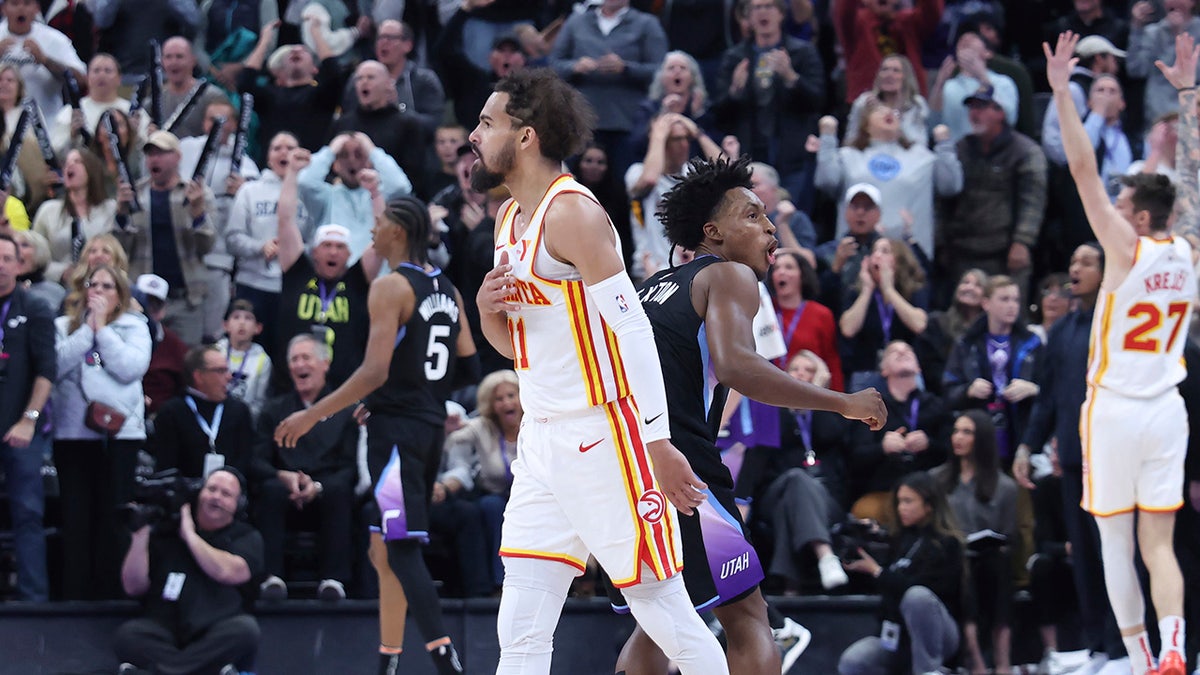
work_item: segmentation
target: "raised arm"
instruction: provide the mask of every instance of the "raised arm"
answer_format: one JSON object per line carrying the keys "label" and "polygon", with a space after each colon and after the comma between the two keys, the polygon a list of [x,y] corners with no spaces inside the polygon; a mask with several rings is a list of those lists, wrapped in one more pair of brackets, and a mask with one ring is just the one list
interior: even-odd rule
{"label": "raised arm", "polygon": [[290,269],[304,252],[304,243],[297,222],[297,214],[299,203],[298,175],[307,166],[311,158],[309,151],[300,147],[291,151],[286,171],[283,179],[277,207],[277,236],[278,242],[277,255],[281,269],[285,272]]}
{"label": "raised arm", "polygon": [[1195,72],[1200,50],[1195,44],[1194,38],[1187,32],[1182,32],[1176,37],[1175,44],[1176,57],[1173,65],[1169,67],[1160,60],[1154,63],[1166,79],[1178,92],[1179,115],[1176,152],[1176,166],[1179,182],[1174,211],[1174,232],[1189,239],[1194,247],[1200,244],[1200,178],[1197,173],[1200,169],[1200,130],[1197,125]]}
{"label": "raised arm", "polygon": [[1099,173],[1094,149],[1080,119],[1075,113],[1075,106],[1069,87],[1069,77],[1078,59],[1071,56],[1079,39],[1078,35],[1068,31],[1059,35],[1054,51],[1047,42],[1042,44],[1047,60],[1047,77],[1053,91],[1053,99],[1059,116],[1064,152],[1088,220],[1104,250],[1108,261],[1108,270],[1119,276],[1131,266],[1137,236],[1132,224],[1126,221],[1111,203]]}
{"label": "raised arm", "polygon": [[244,65],[255,70],[262,70],[264,64],[270,50],[275,42],[277,32],[281,22],[277,20],[268,23],[263,26],[258,40],[253,50],[246,58],[243,62]]}

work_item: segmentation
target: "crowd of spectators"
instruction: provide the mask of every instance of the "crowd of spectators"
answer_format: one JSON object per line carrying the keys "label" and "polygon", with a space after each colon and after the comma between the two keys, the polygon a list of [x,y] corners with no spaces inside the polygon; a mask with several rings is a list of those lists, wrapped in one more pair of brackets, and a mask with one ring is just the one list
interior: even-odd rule
{"label": "crowd of spectators", "polygon": [[[273,442],[274,424],[344,382],[360,363],[368,335],[367,294],[384,265],[371,243],[375,202],[409,195],[423,200],[434,225],[429,258],[447,271],[463,298],[487,378],[459,393],[448,418],[445,465],[432,489],[433,550],[458,561],[445,592],[486,597],[498,589],[503,569],[495,555],[521,414],[513,366],[486,347],[472,298],[492,263],[492,233],[505,190],[473,191],[469,178],[474,155],[467,137],[493,84],[509,72],[544,65],[578,88],[598,112],[595,140],[569,167],[608,210],[635,282],[687,258],[670,246],[655,215],[660,198],[692,157],[748,153],[755,160],[755,190],[778,229],[782,249],[765,285],[763,320],[776,322],[786,350],[775,361],[791,373],[843,392],[876,386],[891,414],[880,432],[818,413],[731,406],[726,418],[736,488],[746,499],[749,526],[769,562],[767,590],[781,593],[870,586],[881,565],[837,552],[839,526],[867,518],[895,533],[892,551],[932,540],[940,586],[917,591],[888,571],[879,580],[889,622],[941,605],[946,619],[963,627],[962,652],[974,670],[1011,667],[1008,625],[1014,587],[1036,592],[1062,570],[1052,562],[1092,557],[1072,568],[1083,609],[1086,647],[1116,662],[1124,655],[1095,569],[1095,535],[1078,506],[1083,362],[1102,263],[1066,168],[1056,110],[1048,110],[1041,41],[1074,29],[1083,36],[1070,86],[1106,181],[1131,172],[1159,172],[1185,190],[1196,161],[1176,152],[1193,129],[1180,128],[1174,92],[1153,64],[1174,61],[1174,35],[1186,32],[1200,38],[1195,0],[984,2],[963,0],[463,0],[463,2],[4,0],[0,25],[0,449],[14,537],[15,599],[33,601],[119,598],[146,589],[144,565],[129,572],[128,552],[156,551],[141,530],[132,537],[116,506],[134,500],[138,476],[173,468],[187,478],[209,477],[221,465],[240,470],[219,487],[248,504],[237,509],[262,532],[251,551],[252,586],[268,598],[288,597],[289,532],[315,531],[322,599],[372,594],[365,556],[363,410],[326,417],[294,450]],[[959,649],[959,633],[933,621],[911,649],[936,668]],[[878,662],[878,643],[856,644],[843,661],[844,673]],[[63,568],[48,570],[43,523],[55,523]],[[1045,605],[1042,637],[1052,657],[1054,603]],[[992,549],[961,542],[990,529]],[[60,498],[47,502],[43,486],[55,475]],[[930,519],[905,514],[918,501],[935,515]],[[947,587],[947,572],[970,580]]]}

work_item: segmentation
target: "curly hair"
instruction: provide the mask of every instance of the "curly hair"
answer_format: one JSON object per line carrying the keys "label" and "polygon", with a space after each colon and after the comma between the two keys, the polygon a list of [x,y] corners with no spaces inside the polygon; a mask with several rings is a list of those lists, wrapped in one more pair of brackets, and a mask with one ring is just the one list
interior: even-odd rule
{"label": "curly hair", "polygon": [[591,140],[596,118],[593,108],[579,91],[560,78],[554,71],[547,68],[518,70],[499,81],[495,87],[495,92],[508,94],[509,98],[505,112],[514,119],[515,126],[530,126],[537,132],[542,156],[557,163],[581,152]]}
{"label": "curly hair", "polygon": [[724,203],[726,194],[729,190],[740,187],[752,190],[750,158],[744,155],[732,161],[723,156],[715,159],[695,158],[689,162],[678,182],[660,199],[656,214],[670,242],[688,250],[693,250],[704,240],[703,227]]}

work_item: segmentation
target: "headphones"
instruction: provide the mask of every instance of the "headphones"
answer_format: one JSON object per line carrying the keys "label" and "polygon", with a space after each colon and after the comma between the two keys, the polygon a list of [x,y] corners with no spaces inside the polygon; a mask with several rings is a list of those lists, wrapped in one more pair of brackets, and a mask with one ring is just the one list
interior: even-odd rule
{"label": "headphones", "polygon": [[235,467],[231,465],[225,465],[221,467],[213,470],[206,479],[205,482],[214,474],[222,471],[233,475],[239,482],[240,491],[235,511],[233,515],[235,519],[243,519],[246,514],[248,504],[247,485],[247,481],[243,474]]}

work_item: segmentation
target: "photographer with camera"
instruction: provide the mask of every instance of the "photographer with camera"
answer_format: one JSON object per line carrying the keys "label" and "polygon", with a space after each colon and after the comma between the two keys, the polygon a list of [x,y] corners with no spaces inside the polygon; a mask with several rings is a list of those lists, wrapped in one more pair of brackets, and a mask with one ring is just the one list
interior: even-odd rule
{"label": "photographer with camera", "polygon": [[882,623],[880,635],[862,638],[848,647],[839,660],[839,675],[863,675],[886,672],[936,673],[958,650],[960,637],[957,619],[963,610],[964,570],[963,545],[952,512],[940,487],[927,472],[917,471],[902,477],[892,495],[893,516],[897,523],[887,557],[878,562],[862,549],[858,550],[858,558],[845,564],[847,570],[866,574],[875,578],[882,596]]}
{"label": "photographer with camera", "polygon": [[190,502],[179,507],[179,528],[165,528],[162,523],[142,525],[135,531],[121,570],[121,582],[127,595],[143,598],[144,614],[120,626],[114,638],[115,651],[122,664],[120,673],[152,672],[165,674],[206,673],[232,674],[252,668],[260,635],[257,620],[244,612],[242,586],[261,576],[263,568],[263,543],[259,532],[241,519],[246,507],[246,481],[240,472],[228,466],[210,472],[195,500],[195,513]]}

